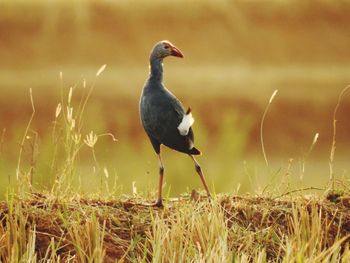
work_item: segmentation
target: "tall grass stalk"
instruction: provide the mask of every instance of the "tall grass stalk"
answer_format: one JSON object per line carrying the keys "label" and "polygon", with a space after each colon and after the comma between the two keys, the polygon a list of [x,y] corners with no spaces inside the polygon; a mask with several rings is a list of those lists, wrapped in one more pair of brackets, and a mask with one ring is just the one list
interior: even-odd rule
{"label": "tall grass stalk", "polygon": [[80,132],[82,128],[83,122],[83,117],[84,111],[86,107],[88,101],[94,89],[96,82],[98,76],[105,70],[106,66],[106,64],[103,64],[96,73],[93,83],[90,88],[85,98],[85,99],[82,100],[82,104],[79,114],[78,112],[79,116],[78,121],[79,119],[78,125],[79,129],[77,130]]}
{"label": "tall grass stalk", "polygon": [[330,177],[331,187],[334,192],[335,186],[334,165],[334,159],[336,147],[336,139],[337,125],[336,127],[337,122],[336,115],[341,103],[341,101],[343,97],[350,87],[350,85],[348,85],[342,90],[338,98],[338,100],[333,113],[333,132],[332,143],[330,153],[329,161]]}
{"label": "tall grass stalk", "polygon": [[265,118],[269,108],[272,102],[278,91],[277,89],[276,89],[271,96],[263,114],[261,121],[260,128],[260,138],[262,150],[263,155],[267,168],[269,165],[268,160],[266,155],[264,143],[263,130]]}
{"label": "tall grass stalk", "polygon": [[23,186],[20,179],[21,173],[21,167],[22,155],[25,142],[25,141],[27,138],[30,127],[35,115],[35,109],[32,91],[31,87],[29,90],[29,92],[31,105],[32,109],[32,113],[27,124],[26,128],[21,141],[20,146],[18,157],[16,172],[16,177],[18,184],[19,182],[19,187],[21,187]]}
{"label": "tall grass stalk", "polygon": [[309,156],[311,153],[317,142],[319,137],[319,133],[316,133],[314,136],[313,140],[307,152],[302,158],[302,164],[300,178],[300,182],[302,182],[304,177],[305,171],[305,167],[306,161]]}

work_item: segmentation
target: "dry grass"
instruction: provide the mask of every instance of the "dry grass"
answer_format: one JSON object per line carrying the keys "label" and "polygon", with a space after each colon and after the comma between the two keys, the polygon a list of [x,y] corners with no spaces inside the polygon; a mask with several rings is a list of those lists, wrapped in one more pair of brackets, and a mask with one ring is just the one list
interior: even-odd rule
{"label": "dry grass", "polygon": [[138,198],[113,200],[91,199],[77,197],[71,198],[59,198],[51,195],[33,194],[23,200],[14,197],[0,203],[0,261],[5,262],[113,262],[182,262],[333,262],[346,261],[350,256],[348,248],[350,229],[350,205],[348,196],[338,196],[334,199],[312,196],[297,196],[280,199],[258,196],[217,196],[211,204],[206,199],[195,202],[188,197],[168,201],[165,210],[160,210],[147,206],[150,200]]}

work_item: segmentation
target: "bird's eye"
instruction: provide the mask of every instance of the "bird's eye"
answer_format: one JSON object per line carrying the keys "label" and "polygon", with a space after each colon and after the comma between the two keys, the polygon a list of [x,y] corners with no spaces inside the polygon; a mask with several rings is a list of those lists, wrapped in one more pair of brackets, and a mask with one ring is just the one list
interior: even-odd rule
{"label": "bird's eye", "polygon": [[164,48],[167,49],[170,47],[167,45],[165,45]]}

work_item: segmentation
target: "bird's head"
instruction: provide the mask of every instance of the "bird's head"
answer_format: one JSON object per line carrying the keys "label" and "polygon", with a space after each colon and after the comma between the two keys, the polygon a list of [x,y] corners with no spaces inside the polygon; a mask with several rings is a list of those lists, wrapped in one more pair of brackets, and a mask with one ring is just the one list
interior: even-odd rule
{"label": "bird's head", "polygon": [[165,40],[158,42],[153,48],[153,49],[151,53],[151,57],[154,57],[162,59],[168,56],[173,56],[182,58],[184,57],[181,51],[177,48],[170,42],[166,40]]}

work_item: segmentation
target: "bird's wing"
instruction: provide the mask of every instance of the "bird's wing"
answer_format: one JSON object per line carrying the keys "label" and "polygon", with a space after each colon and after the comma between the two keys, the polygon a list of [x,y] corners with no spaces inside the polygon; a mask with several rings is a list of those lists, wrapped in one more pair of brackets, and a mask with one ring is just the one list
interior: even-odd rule
{"label": "bird's wing", "polygon": [[181,102],[169,91],[165,89],[160,89],[150,94],[143,94],[141,101],[141,119],[144,127],[147,133],[150,137],[167,146],[180,151],[186,152],[193,147],[194,139],[192,128],[190,126],[186,135],[181,135],[178,128],[183,119],[186,114]]}
{"label": "bird's wing", "polygon": [[142,122],[148,134],[159,140],[164,137],[164,134],[169,130],[177,129],[177,127],[181,122],[185,113],[184,109],[180,101],[169,91],[165,89],[160,89],[155,92],[153,90],[152,94],[146,93],[142,96],[141,101],[141,109],[142,107],[141,116]]}
{"label": "bird's wing", "polygon": [[180,101],[169,91],[165,89],[162,91],[161,100],[160,98],[161,104],[161,113],[159,117],[159,121],[162,125],[162,136],[160,137],[169,136],[169,133],[175,134],[175,131],[178,132],[177,128],[178,126],[181,122],[185,113],[184,109]]}
{"label": "bird's wing", "polygon": [[189,123],[185,123],[185,132],[181,129],[179,129],[180,125],[182,124],[187,113],[184,108],[180,101],[169,91],[165,89],[167,99],[163,101],[167,101],[167,106],[164,107],[165,111],[163,113],[164,115],[162,119],[163,124],[163,132],[161,140],[162,143],[172,148],[185,152],[193,147],[194,143],[194,137],[192,128],[190,127],[193,122],[189,125]]}

